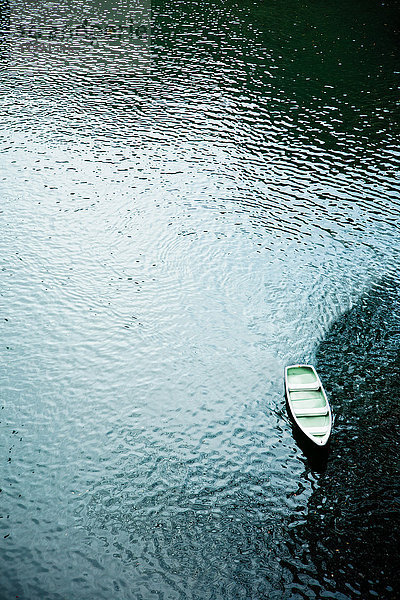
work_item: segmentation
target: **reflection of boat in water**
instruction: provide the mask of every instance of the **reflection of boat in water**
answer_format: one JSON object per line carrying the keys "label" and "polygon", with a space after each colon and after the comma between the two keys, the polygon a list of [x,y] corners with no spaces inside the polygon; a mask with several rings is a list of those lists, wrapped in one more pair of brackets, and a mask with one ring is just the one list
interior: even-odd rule
{"label": "reflection of boat in water", "polygon": [[317,447],[323,447],[327,444],[331,433],[332,419],[331,411],[326,394],[319,377],[313,366],[301,364],[302,365],[292,365],[285,368],[285,385],[287,402],[290,415],[292,419],[299,429],[312,444]]}

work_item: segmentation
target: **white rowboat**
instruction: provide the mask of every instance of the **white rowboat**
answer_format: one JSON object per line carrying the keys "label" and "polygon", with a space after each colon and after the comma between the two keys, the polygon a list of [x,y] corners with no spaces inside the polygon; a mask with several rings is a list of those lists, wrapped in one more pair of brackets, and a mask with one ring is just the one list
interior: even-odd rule
{"label": "white rowboat", "polygon": [[313,365],[298,364],[285,367],[285,385],[287,401],[290,415],[297,426],[310,441],[318,447],[322,447],[326,445],[330,437],[332,424],[332,414],[326,394],[319,377]]}

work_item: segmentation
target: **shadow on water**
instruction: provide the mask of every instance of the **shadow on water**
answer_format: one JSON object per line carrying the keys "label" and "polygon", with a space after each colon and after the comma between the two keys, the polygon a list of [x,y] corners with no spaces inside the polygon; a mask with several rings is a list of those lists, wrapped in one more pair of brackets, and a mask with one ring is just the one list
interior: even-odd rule
{"label": "shadow on water", "polygon": [[298,446],[306,457],[309,468],[314,472],[323,474],[326,470],[330,451],[330,442],[323,448],[316,448],[314,444],[295,426],[293,424],[292,429],[293,436]]}
{"label": "shadow on water", "polygon": [[400,521],[400,436],[400,286],[394,277],[387,277],[379,282],[348,312],[335,323],[319,346],[316,357],[317,367],[326,387],[336,418],[328,463],[325,472],[321,475],[318,486],[309,500],[307,522],[296,530],[296,535],[309,543],[313,561],[331,590],[350,598],[369,597],[396,598],[400,587],[398,540]]}
{"label": "shadow on water", "polygon": [[308,465],[311,471],[318,473],[324,473],[327,467],[328,459],[330,451],[330,440],[325,447],[316,447],[298,427],[292,420],[290,416],[290,412],[287,397],[285,394],[286,406],[286,411],[289,417],[292,427],[292,434],[298,446],[307,460]]}

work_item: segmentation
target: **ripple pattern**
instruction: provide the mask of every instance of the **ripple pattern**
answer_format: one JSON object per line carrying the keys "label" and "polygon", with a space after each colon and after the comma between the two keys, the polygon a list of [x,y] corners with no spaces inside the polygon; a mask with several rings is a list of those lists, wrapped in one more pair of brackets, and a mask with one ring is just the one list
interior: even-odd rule
{"label": "ripple pattern", "polygon": [[[329,598],[348,600],[369,593],[394,599],[396,590],[388,563],[382,563],[382,579],[366,588],[357,573],[333,560],[329,579],[323,569],[327,551],[309,543],[308,526],[325,535],[313,516],[322,501],[331,507],[331,489],[298,448],[284,410],[282,372],[288,362],[315,361],[334,323],[387,280],[396,281],[399,260],[398,37],[394,5],[328,3],[324,8],[295,0],[263,4],[189,0],[172,3],[122,0],[0,1],[0,256],[1,268],[0,541],[0,597],[33,600],[153,599],[206,600]],[[347,400],[339,383],[336,412],[339,444],[352,406],[357,406],[361,421],[371,408],[371,395]],[[339,487],[341,462],[334,454],[332,478]],[[343,349],[337,338],[331,356],[340,357]],[[377,480],[370,479],[370,497],[376,492]],[[368,324],[368,311],[356,313]]]}

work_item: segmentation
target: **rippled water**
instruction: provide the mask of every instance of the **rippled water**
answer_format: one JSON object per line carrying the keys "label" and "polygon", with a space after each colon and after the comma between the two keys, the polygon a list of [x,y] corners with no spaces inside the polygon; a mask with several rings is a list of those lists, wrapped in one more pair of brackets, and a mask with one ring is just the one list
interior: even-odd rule
{"label": "rippled water", "polygon": [[[1,598],[84,600],[106,598],[163,599],[353,598],[365,594],[394,597],[388,557],[378,578],[358,572],[326,573],[318,546],[304,558],[310,514],[335,493],[311,467],[294,439],[284,408],[282,377],[285,363],[318,359],[333,391],[332,405],[339,418],[336,451],[345,440],[346,398],[335,390],[335,359],[318,349],[335,322],[389,275],[395,281],[399,256],[398,115],[398,41],[395,5],[378,3],[248,2],[185,2],[142,4],[121,0],[71,0],[63,2],[0,1],[0,139],[2,354],[1,452]],[[340,460],[330,470],[340,490]],[[343,351],[342,338],[333,336],[332,346]],[[387,306],[399,306],[395,287]],[[344,330],[354,344],[354,329]],[[385,344],[378,353],[385,364]],[[361,415],[371,407],[360,402]],[[368,312],[354,313],[368,321]]]}

